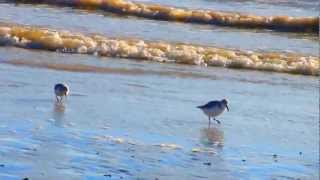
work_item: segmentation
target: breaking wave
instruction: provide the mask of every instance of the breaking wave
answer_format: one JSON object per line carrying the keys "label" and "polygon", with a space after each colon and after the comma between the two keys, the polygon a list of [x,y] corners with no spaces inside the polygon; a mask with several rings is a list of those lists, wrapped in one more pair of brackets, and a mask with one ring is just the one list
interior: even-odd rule
{"label": "breaking wave", "polygon": [[301,17],[279,16],[260,16],[235,12],[229,12],[206,10],[195,10],[183,8],[171,7],[162,5],[142,3],[120,0],[14,0],[7,2],[30,3],[43,3],[75,7],[95,9],[100,9],[119,14],[131,15],[145,18],[172,21],[177,21],[195,23],[211,24],[225,26],[248,28],[260,28],[271,29],[281,31],[306,32],[319,33],[319,17]]}
{"label": "breaking wave", "polygon": [[94,34],[88,35],[66,31],[60,31],[44,28],[29,26],[17,25],[0,23],[0,45],[5,46],[13,46],[25,48],[55,51],[65,53],[71,53],[90,54],[100,56],[117,57],[153,61],[164,63],[166,62],[173,63],[210,66],[218,66],[230,68],[248,69],[269,71],[308,75],[319,75],[319,57],[302,55],[300,54],[273,52],[262,52],[246,51],[206,46],[179,43],[175,43],[156,41],[146,41],[134,39],[116,39]]}

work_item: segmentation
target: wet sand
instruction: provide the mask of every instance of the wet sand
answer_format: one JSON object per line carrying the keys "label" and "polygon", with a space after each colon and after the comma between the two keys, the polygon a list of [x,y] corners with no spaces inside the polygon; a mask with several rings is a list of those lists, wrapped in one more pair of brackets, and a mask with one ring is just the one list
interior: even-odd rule
{"label": "wet sand", "polygon": [[[161,63],[136,58],[116,56],[112,57],[82,54],[60,53],[39,48],[39,44],[30,42],[27,38],[31,38],[35,42],[46,42],[37,29],[43,27],[61,32],[71,32],[69,39],[77,41],[79,33],[88,36],[95,34],[116,39],[155,41],[219,47],[223,49],[240,50],[246,52],[274,52],[280,54],[298,53],[307,57],[299,60],[309,63],[308,56],[319,58],[319,38],[313,33],[289,33],[263,29],[243,29],[219,26],[169,21],[162,21],[100,11],[50,5],[15,4],[10,1],[0,0],[0,23],[28,25],[34,29],[34,34],[16,31],[16,47],[5,44],[9,36],[5,33],[6,27],[1,29],[2,37],[0,53],[0,180],[19,180],[26,178],[33,180],[54,179],[135,179],[139,180],[214,179],[266,179],[289,179],[314,180],[319,179],[319,85],[318,76],[309,76],[240,69],[231,69],[209,66],[194,66],[183,64]],[[318,3],[310,0],[267,0],[169,0],[138,0],[144,4],[160,4],[164,6],[217,11],[243,12],[260,16],[272,16],[285,15],[295,17],[318,16]],[[228,98],[230,111],[220,116],[221,125],[215,124],[209,129],[207,117],[196,107],[210,100]],[[66,102],[61,104],[55,102],[53,85],[60,82],[66,82],[70,87],[71,93]],[[279,58],[273,55],[274,63],[278,62]]]}
{"label": "wet sand", "polygon": [[[71,69],[29,67],[0,63],[0,104],[1,108],[0,119],[0,179],[20,179],[26,177],[33,179],[118,179],[271,179],[318,179],[319,130],[318,121],[318,79],[314,77],[218,68],[212,67],[208,68],[182,65],[152,63],[112,58],[100,58],[92,56],[40,52],[32,50],[23,50],[16,48],[2,48],[0,62],[9,62],[17,58],[26,62],[35,62],[39,61],[71,67]],[[219,118],[221,125],[214,124],[213,128],[207,129],[208,119],[195,107],[212,99],[226,98],[230,101],[230,112],[226,112]],[[67,82],[71,89],[71,94],[65,104],[54,103],[53,85],[58,82]],[[100,68],[106,67],[113,70],[97,72],[87,71],[75,72],[71,70],[78,64]],[[141,72],[139,73],[124,73],[118,69],[124,69],[128,72]]]}

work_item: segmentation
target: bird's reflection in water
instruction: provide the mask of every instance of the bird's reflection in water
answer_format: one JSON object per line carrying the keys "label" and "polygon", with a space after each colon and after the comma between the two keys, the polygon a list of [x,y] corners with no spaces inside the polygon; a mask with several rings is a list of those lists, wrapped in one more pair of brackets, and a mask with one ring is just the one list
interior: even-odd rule
{"label": "bird's reflection in water", "polygon": [[65,113],[66,105],[62,102],[55,102],[54,104],[53,111],[53,115],[54,123],[56,126],[63,127],[63,126],[65,119]]}
{"label": "bird's reflection in water", "polygon": [[204,145],[208,146],[212,146],[222,148],[224,143],[224,135],[222,130],[221,130],[217,127],[212,127],[210,128],[205,128],[201,129],[201,141]]}

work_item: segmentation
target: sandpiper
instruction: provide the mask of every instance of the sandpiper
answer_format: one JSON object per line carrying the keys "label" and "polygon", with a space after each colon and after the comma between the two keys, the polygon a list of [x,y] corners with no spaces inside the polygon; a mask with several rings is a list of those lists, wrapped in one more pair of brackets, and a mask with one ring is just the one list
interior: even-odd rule
{"label": "sandpiper", "polygon": [[229,112],[228,104],[227,106],[228,102],[226,99],[224,99],[220,101],[211,101],[206,104],[201,106],[197,106],[197,108],[199,108],[208,116],[209,120],[209,127],[211,123],[211,116],[219,125],[220,123],[220,121],[215,119],[215,118],[224,112],[226,108]]}
{"label": "sandpiper", "polygon": [[[69,88],[66,84],[62,83],[59,83],[54,86],[54,91],[56,96],[57,102],[61,102],[64,96],[65,97],[67,96],[69,92]],[[59,98],[60,96],[60,100]]]}

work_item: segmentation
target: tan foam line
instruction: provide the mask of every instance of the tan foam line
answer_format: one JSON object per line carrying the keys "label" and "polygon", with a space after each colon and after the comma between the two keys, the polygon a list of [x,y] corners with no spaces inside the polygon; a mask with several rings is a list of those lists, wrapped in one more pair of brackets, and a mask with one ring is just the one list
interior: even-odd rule
{"label": "tan foam line", "polygon": [[195,23],[201,23],[235,27],[254,28],[261,28],[272,29],[282,31],[307,32],[319,33],[319,17],[301,17],[279,16],[260,16],[249,14],[234,12],[228,12],[208,10],[196,10],[172,7],[162,5],[141,3],[122,0],[16,0],[7,2],[32,3],[43,3],[84,8],[95,9],[100,9],[113,12],[119,14],[131,15],[141,17],[152,19],[157,19],[171,21],[177,21]]}
{"label": "tan foam line", "polygon": [[311,75],[319,75],[319,57],[288,53],[264,52],[244,51],[205,46],[177,43],[161,42],[154,42],[132,39],[113,39],[99,35],[87,35],[65,31],[59,31],[42,28],[18,25],[0,24],[0,44],[4,45],[8,45],[25,48],[33,48],[68,53],[74,53],[91,54],[99,56],[117,57],[153,61],[165,63],[164,62],[196,65],[211,66],[218,66],[232,68],[260,70],[298,74]]}

